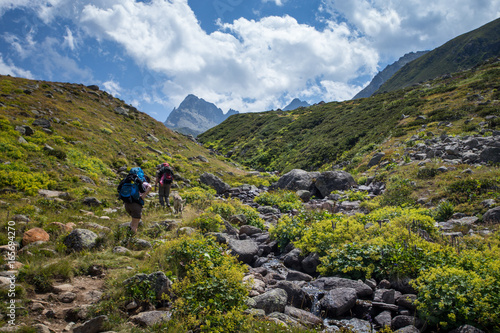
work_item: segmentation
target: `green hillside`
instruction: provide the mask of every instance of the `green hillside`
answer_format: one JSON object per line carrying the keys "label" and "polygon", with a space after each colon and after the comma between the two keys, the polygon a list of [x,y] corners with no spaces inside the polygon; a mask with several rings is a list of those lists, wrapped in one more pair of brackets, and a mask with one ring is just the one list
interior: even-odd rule
{"label": "green hillside", "polygon": [[[456,73],[449,77],[441,78],[416,86],[355,101],[325,103],[295,110],[289,112],[275,111],[234,115],[218,126],[209,130],[198,137],[205,147],[213,149],[247,166],[261,170],[286,172],[295,168],[307,170],[329,169],[336,164],[359,161],[389,138],[402,138],[413,135],[425,125],[428,130],[441,134],[477,133],[479,126],[472,126],[492,115],[500,116],[499,107],[500,62],[490,61],[473,70]],[[442,121],[451,121],[455,125],[451,127],[439,126]],[[491,129],[498,128],[498,120],[490,120]],[[474,117],[473,125],[464,126],[465,121]]]}
{"label": "green hillside", "polygon": [[500,54],[500,18],[475,30],[457,37],[419,58],[406,65],[402,68],[391,78],[386,81],[375,93],[387,92],[392,91],[435,78],[443,75],[457,72],[471,68],[492,57],[498,57]]}

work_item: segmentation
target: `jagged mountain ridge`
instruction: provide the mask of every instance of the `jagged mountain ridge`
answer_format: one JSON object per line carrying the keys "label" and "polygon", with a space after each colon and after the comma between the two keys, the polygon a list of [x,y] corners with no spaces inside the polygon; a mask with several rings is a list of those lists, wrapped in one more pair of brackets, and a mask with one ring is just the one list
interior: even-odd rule
{"label": "jagged mountain ridge", "polygon": [[226,114],[214,104],[206,101],[190,93],[181,103],[178,108],[174,108],[164,123],[168,128],[179,131],[184,134],[190,134],[195,136],[219,124],[230,116],[240,112],[230,109]]}
{"label": "jagged mountain ridge", "polygon": [[296,98],[294,98],[284,109],[283,107],[283,111],[288,111],[296,109],[300,107],[307,107],[311,105],[305,101],[301,101],[300,99]]}
{"label": "jagged mountain ridge", "polygon": [[417,59],[405,65],[379,88],[375,93],[389,92],[423,82],[443,75],[457,72],[471,68],[492,57],[496,57],[500,56],[500,18],[488,23],[479,28],[459,36],[455,38]]}
{"label": "jagged mountain ridge", "polygon": [[390,65],[386,66],[386,68],[378,73],[366,87],[355,95],[352,99],[364,98],[372,96],[380,87],[383,84],[395,74],[399,70],[405,65],[410,62],[424,55],[430,51],[419,51],[417,52],[412,52],[408,53],[401,57],[395,62]]}

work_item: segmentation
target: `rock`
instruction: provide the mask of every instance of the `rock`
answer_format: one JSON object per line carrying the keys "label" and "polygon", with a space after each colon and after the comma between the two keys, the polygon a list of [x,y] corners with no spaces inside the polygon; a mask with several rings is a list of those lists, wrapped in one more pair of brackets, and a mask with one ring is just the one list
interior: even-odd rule
{"label": "rock", "polygon": [[102,332],[104,328],[104,324],[108,321],[108,317],[104,315],[93,318],[87,321],[82,324],[77,324],[77,325],[73,327],[73,333],[95,333]]}
{"label": "rock", "polygon": [[481,162],[488,163],[490,162],[495,163],[500,163],[500,147],[486,147],[480,154],[479,158]]}
{"label": "rock", "polygon": [[391,312],[386,310],[387,311],[383,311],[374,318],[375,323],[382,327],[387,326],[387,327],[391,327],[392,317]]}
{"label": "rock", "polygon": [[344,171],[327,171],[321,173],[317,178],[315,184],[316,187],[319,191],[323,198],[327,196],[333,191],[340,190],[347,190],[356,184],[353,177],[348,173]]}
{"label": "rock", "polygon": [[45,242],[49,241],[50,237],[48,233],[44,230],[40,228],[34,228],[29,230],[24,233],[22,241],[22,245],[25,246],[32,243],[40,241]]}
{"label": "rock", "polygon": [[397,330],[404,327],[412,325],[417,327],[422,327],[422,323],[419,319],[412,316],[402,315],[398,315],[392,319],[391,326],[392,330]]}
{"label": "rock", "polygon": [[229,239],[228,244],[228,248],[231,250],[232,254],[236,256],[238,260],[244,262],[242,263],[250,264],[254,261],[259,249],[257,243],[254,241],[249,239],[245,240],[241,240]]}
{"label": "rock", "polygon": [[321,311],[324,312],[327,317],[331,317],[335,318],[343,315],[353,308],[356,303],[356,290],[353,288],[345,288],[341,287],[330,290],[320,301]]}
{"label": "rock", "polygon": [[449,332],[450,333],[483,333],[485,332],[473,326],[469,325],[463,325]]}
{"label": "rock", "polygon": [[416,309],[415,301],[417,300],[417,296],[414,294],[404,294],[397,298],[396,303],[398,305],[407,309],[413,310],[417,310]]}
{"label": "rock", "polygon": [[321,262],[319,256],[315,251],[314,253],[310,253],[303,259],[301,263],[303,271],[311,275],[315,275],[317,272],[317,267]]}
{"label": "rock", "polygon": [[283,264],[288,268],[299,271],[302,269],[302,263],[301,250],[299,249],[293,249],[284,256],[283,260]]}
{"label": "rock", "polygon": [[250,299],[250,303],[251,307],[264,310],[268,314],[275,312],[280,312],[280,313],[284,312],[287,302],[288,296],[285,290],[279,288],[277,289],[273,289],[263,294]]}
{"label": "rock", "polygon": [[81,251],[85,249],[90,249],[95,247],[98,236],[93,232],[89,230],[85,229],[75,229],[64,239],[64,243],[69,250],[77,251]]}
{"label": "rock", "polygon": [[309,202],[310,199],[312,195],[310,191],[306,190],[300,190],[296,192],[296,193],[303,202]]}
{"label": "rock", "polygon": [[71,303],[75,300],[77,296],[75,293],[69,292],[63,292],[58,296],[58,300],[62,302],[63,303]]}
{"label": "rock", "polygon": [[333,277],[321,277],[312,282],[311,284],[316,287],[320,289],[327,290],[338,288],[351,288],[355,289],[358,298],[365,298],[370,296],[373,294],[373,290],[369,286],[362,282],[343,278]]}
{"label": "rock", "polygon": [[39,126],[43,128],[49,128],[51,127],[51,123],[50,120],[45,119],[41,118],[37,118],[39,119],[35,119],[32,124],[35,126]]}
{"label": "rock", "polygon": [[285,309],[284,313],[292,318],[297,320],[298,321],[302,324],[309,327],[315,327],[322,324],[323,320],[317,316],[308,311],[307,311],[290,306],[286,306]]}
{"label": "rock", "polygon": [[394,331],[394,333],[420,333],[420,330],[416,327],[412,325],[407,326]]}
{"label": "rock", "polygon": [[287,281],[304,281],[308,282],[312,280],[312,278],[310,275],[298,271],[290,270],[287,275],[286,278]]}
{"label": "rock", "polygon": [[315,178],[319,176],[319,172],[309,172],[299,169],[294,169],[281,177],[276,184],[276,187],[280,189],[285,189],[293,191],[297,191],[301,190],[312,191],[314,186],[313,182]]}
{"label": "rock", "polygon": [[240,227],[239,234],[245,234],[249,236],[251,236],[257,234],[262,233],[262,230],[259,228],[253,226],[247,225],[242,225],[244,226]]}
{"label": "rock", "polygon": [[373,300],[375,302],[382,302],[388,304],[394,304],[395,302],[395,290],[393,289],[376,289],[375,292]]}
{"label": "rock", "polygon": [[367,168],[370,168],[380,163],[381,159],[385,156],[385,153],[383,152],[378,152],[372,157],[367,166]]}
{"label": "rock", "polygon": [[343,319],[338,321],[334,321],[340,326],[347,329],[349,332],[364,333],[373,333],[374,331],[371,326],[370,322],[361,319],[355,318],[351,318],[353,319]]}
{"label": "rock", "polygon": [[288,281],[278,281],[275,288],[279,288],[285,290],[288,297],[287,300],[287,304],[300,309],[310,309],[312,305],[312,300],[311,296],[307,293],[295,283]]}
{"label": "rock", "polygon": [[213,188],[216,190],[217,194],[223,194],[228,191],[229,191],[231,187],[226,183],[224,182],[218,177],[210,173],[205,173],[200,176],[200,182]]}
{"label": "rock", "polygon": [[129,110],[125,108],[120,106],[121,107],[117,107],[113,110],[117,113],[121,115],[129,116]]}
{"label": "rock", "polygon": [[169,321],[171,318],[171,313],[167,311],[148,311],[146,312],[142,312],[134,316],[130,317],[131,321],[136,324],[145,327],[150,327],[156,324]]}
{"label": "rock", "polygon": [[98,207],[102,205],[102,202],[97,199],[98,198],[92,197],[86,197],[85,199],[84,197],[83,204],[84,204],[88,206],[94,207]]}
{"label": "rock", "polygon": [[[51,333],[51,330],[46,325],[40,324],[36,324],[32,326],[34,327],[36,333]],[[0,330],[1,333],[3,331],[1,330]]]}
{"label": "rock", "polygon": [[488,210],[483,216],[483,222],[495,224],[500,222],[500,206],[493,208]]}
{"label": "rock", "polygon": [[73,291],[74,287],[73,285],[69,284],[61,284],[63,285],[58,285],[53,287],[53,292],[57,294],[59,294]]}

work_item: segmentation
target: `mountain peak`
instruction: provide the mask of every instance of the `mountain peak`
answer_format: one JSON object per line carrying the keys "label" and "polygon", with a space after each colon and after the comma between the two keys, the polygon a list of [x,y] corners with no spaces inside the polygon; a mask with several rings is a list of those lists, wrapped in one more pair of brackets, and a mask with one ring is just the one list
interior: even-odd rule
{"label": "mountain peak", "polygon": [[300,107],[304,107],[311,106],[305,101],[301,101],[300,99],[296,98],[295,98],[282,110],[284,111],[288,111],[293,110]]}
{"label": "mountain peak", "polygon": [[230,109],[226,115],[225,113],[214,104],[206,101],[193,94],[189,94],[181,103],[178,108],[174,108],[168,117],[164,124],[169,128],[187,134],[197,135],[219,124],[231,115],[237,114],[240,112]]}

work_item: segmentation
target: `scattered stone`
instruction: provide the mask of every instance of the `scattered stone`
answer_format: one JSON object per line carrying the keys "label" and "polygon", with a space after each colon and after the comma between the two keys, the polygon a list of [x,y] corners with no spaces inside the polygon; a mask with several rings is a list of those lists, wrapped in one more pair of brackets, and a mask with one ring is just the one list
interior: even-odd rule
{"label": "scattered stone", "polygon": [[157,324],[169,321],[171,318],[171,313],[167,311],[148,311],[146,312],[142,312],[134,316],[130,317],[131,321],[136,324],[145,327],[150,327]]}
{"label": "scattered stone", "polygon": [[75,229],[64,239],[64,243],[69,250],[77,251],[77,252],[95,247],[98,236],[93,232],[89,230],[85,229]]}
{"label": "scattered stone", "polygon": [[22,245],[25,246],[32,243],[41,241],[42,242],[46,242],[50,240],[50,237],[48,233],[44,230],[40,228],[34,228],[29,230],[24,233],[22,241]]}

